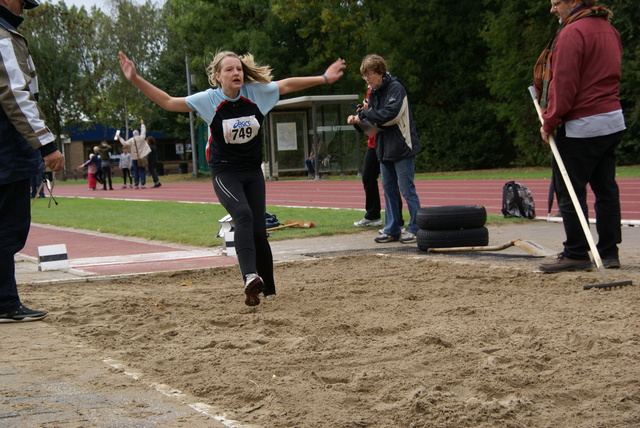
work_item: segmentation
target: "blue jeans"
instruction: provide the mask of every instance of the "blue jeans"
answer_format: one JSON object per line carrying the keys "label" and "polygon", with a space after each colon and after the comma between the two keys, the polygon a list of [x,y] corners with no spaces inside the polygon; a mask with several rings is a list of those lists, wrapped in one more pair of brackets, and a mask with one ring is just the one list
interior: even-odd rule
{"label": "blue jeans", "polygon": [[410,218],[407,230],[411,233],[416,234],[419,229],[415,218],[420,207],[420,203],[414,183],[414,174],[415,170],[414,161],[414,156],[410,158],[394,162],[384,162],[380,163],[381,174],[385,200],[385,224],[384,233],[390,235],[401,235],[401,222],[402,218],[397,209],[400,198],[398,187],[407,204],[409,210]]}
{"label": "blue jeans", "polygon": [[144,187],[146,183],[146,172],[145,168],[139,167],[138,164],[138,160],[134,160],[132,161],[133,171],[133,176],[134,184],[137,188],[140,183]]}

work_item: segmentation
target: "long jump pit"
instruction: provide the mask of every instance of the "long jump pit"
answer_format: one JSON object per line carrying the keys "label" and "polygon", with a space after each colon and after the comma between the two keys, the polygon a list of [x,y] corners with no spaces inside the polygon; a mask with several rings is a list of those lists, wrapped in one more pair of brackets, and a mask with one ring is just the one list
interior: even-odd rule
{"label": "long jump pit", "polygon": [[[405,246],[369,250],[308,252],[304,261],[288,261],[274,264],[278,296],[253,307],[246,306],[237,265],[164,273],[72,285],[25,286],[21,291],[26,305],[51,311],[46,321],[62,337],[69,337],[99,351],[120,376],[131,372],[143,385],[160,385],[190,400],[210,420],[189,420],[189,427],[212,426],[213,421],[226,426],[271,427],[447,427],[632,426],[640,424],[640,287],[640,271],[637,259],[618,270],[606,270],[612,281],[633,280],[634,285],[620,288],[583,290],[583,285],[599,282],[598,271],[543,274],[536,269],[539,260],[515,254],[430,255]],[[81,377],[84,370],[80,362],[72,369]]]}

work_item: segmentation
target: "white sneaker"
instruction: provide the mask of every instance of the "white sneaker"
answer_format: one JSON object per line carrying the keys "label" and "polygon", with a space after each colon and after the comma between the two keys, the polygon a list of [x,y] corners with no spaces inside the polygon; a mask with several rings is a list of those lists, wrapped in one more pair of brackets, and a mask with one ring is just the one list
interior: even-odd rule
{"label": "white sneaker", "polygon": [[359,227],[365,227],[369,226],[373,227],[377,227],[382,225],[382,221],[381,219],[373,220],[369,220],[365,218],[357,222],[354,222],[354,226]]}
{"label": "white sneaker", "polygon": [[[401,230],[401,234],[404,234],[406,232],[406,228],[404,227],[402,227]],[[378,234],[382,235],[383,233],[384,235],[384,229],[380,229],[379,231],[378,229]]]}
{"label": "white sneaker", "polygon": [[256,274],[247,274],[245,281],[245,286],[244,290],[245,294],[245,304],[248,306],[256,306],[260,304],[259,294],[264,291],[264,283],[262,279]]}
{"label": "white sneaker", "polygon": [[404,244],[415,243],[417,242],[417,238],[415,234],[409,232],[409,233],[404,234],[399,240],[400,242]]}

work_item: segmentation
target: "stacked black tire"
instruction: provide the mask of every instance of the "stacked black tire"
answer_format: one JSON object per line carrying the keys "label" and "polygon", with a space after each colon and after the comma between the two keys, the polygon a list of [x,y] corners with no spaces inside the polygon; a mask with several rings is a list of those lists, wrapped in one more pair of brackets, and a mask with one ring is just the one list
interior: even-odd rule
{"label": "stacked black tire", "polygon": [[453,206],[425,207],[419,209],[416,216],[416,222],[420,229],[417,234],[417,245],[419,249],[426,251],[431,248],[472,247],[488,245],[489,238],[488,230],[485,226],[487,216],[485,207],[478,205],[451,205]]}

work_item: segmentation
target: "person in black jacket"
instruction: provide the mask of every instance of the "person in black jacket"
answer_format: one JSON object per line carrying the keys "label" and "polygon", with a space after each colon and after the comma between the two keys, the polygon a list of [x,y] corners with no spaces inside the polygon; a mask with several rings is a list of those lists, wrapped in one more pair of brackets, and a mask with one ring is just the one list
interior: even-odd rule
{"label": "person in black jacket", "polygon": [[158,176],[156,168],[157,160],[157,148],[155,138],[149,135],[146,139],[148,145],[151,151],[147,156],[149,172],[154,182],[153,188],[157,188],[161,186],[161,183]]}
{"label": "person in black jacket", "polygon": [[[416,218],[420,203],[414,183],[414,159],[420,148],[418,135],[411,112],[406,91],[401,82],[387,71],[386,61],[380,55],[372,54],[363,58],[360,68],[363,78],[371,88],[368,106],[347,118],[349,124],[368,122],[379,129],[375,137],[376,153],[380,163],[385,202],[385,227],[382,234],[374,240],[381,243],[398,241],[405,243],[413,243],[417,241],[416,235],[418,230]],[[408,206],[410,217],[406,235],[401,236],[401,218],[397,212],[400,195],[398,191],[398,187]]]}
{"label": "person in black jacket", "polygon": [[54,136],[47,127],[42,113],[37,103],[38,85],[35,69],[25,38],[16,30],[23,21],[22,12],[40,5],[36,0],[0,0],[0,189],[0,323],[34,321],[41,320],[47,315],[47,311],[33,310],[23,305],[19,296],[15,276],[15,254],[24,247],[29,232],[31,219],[30,204],[30,178],[46,167],[52,171],[60,171],[64,166],[64,158],[54,142]]}

